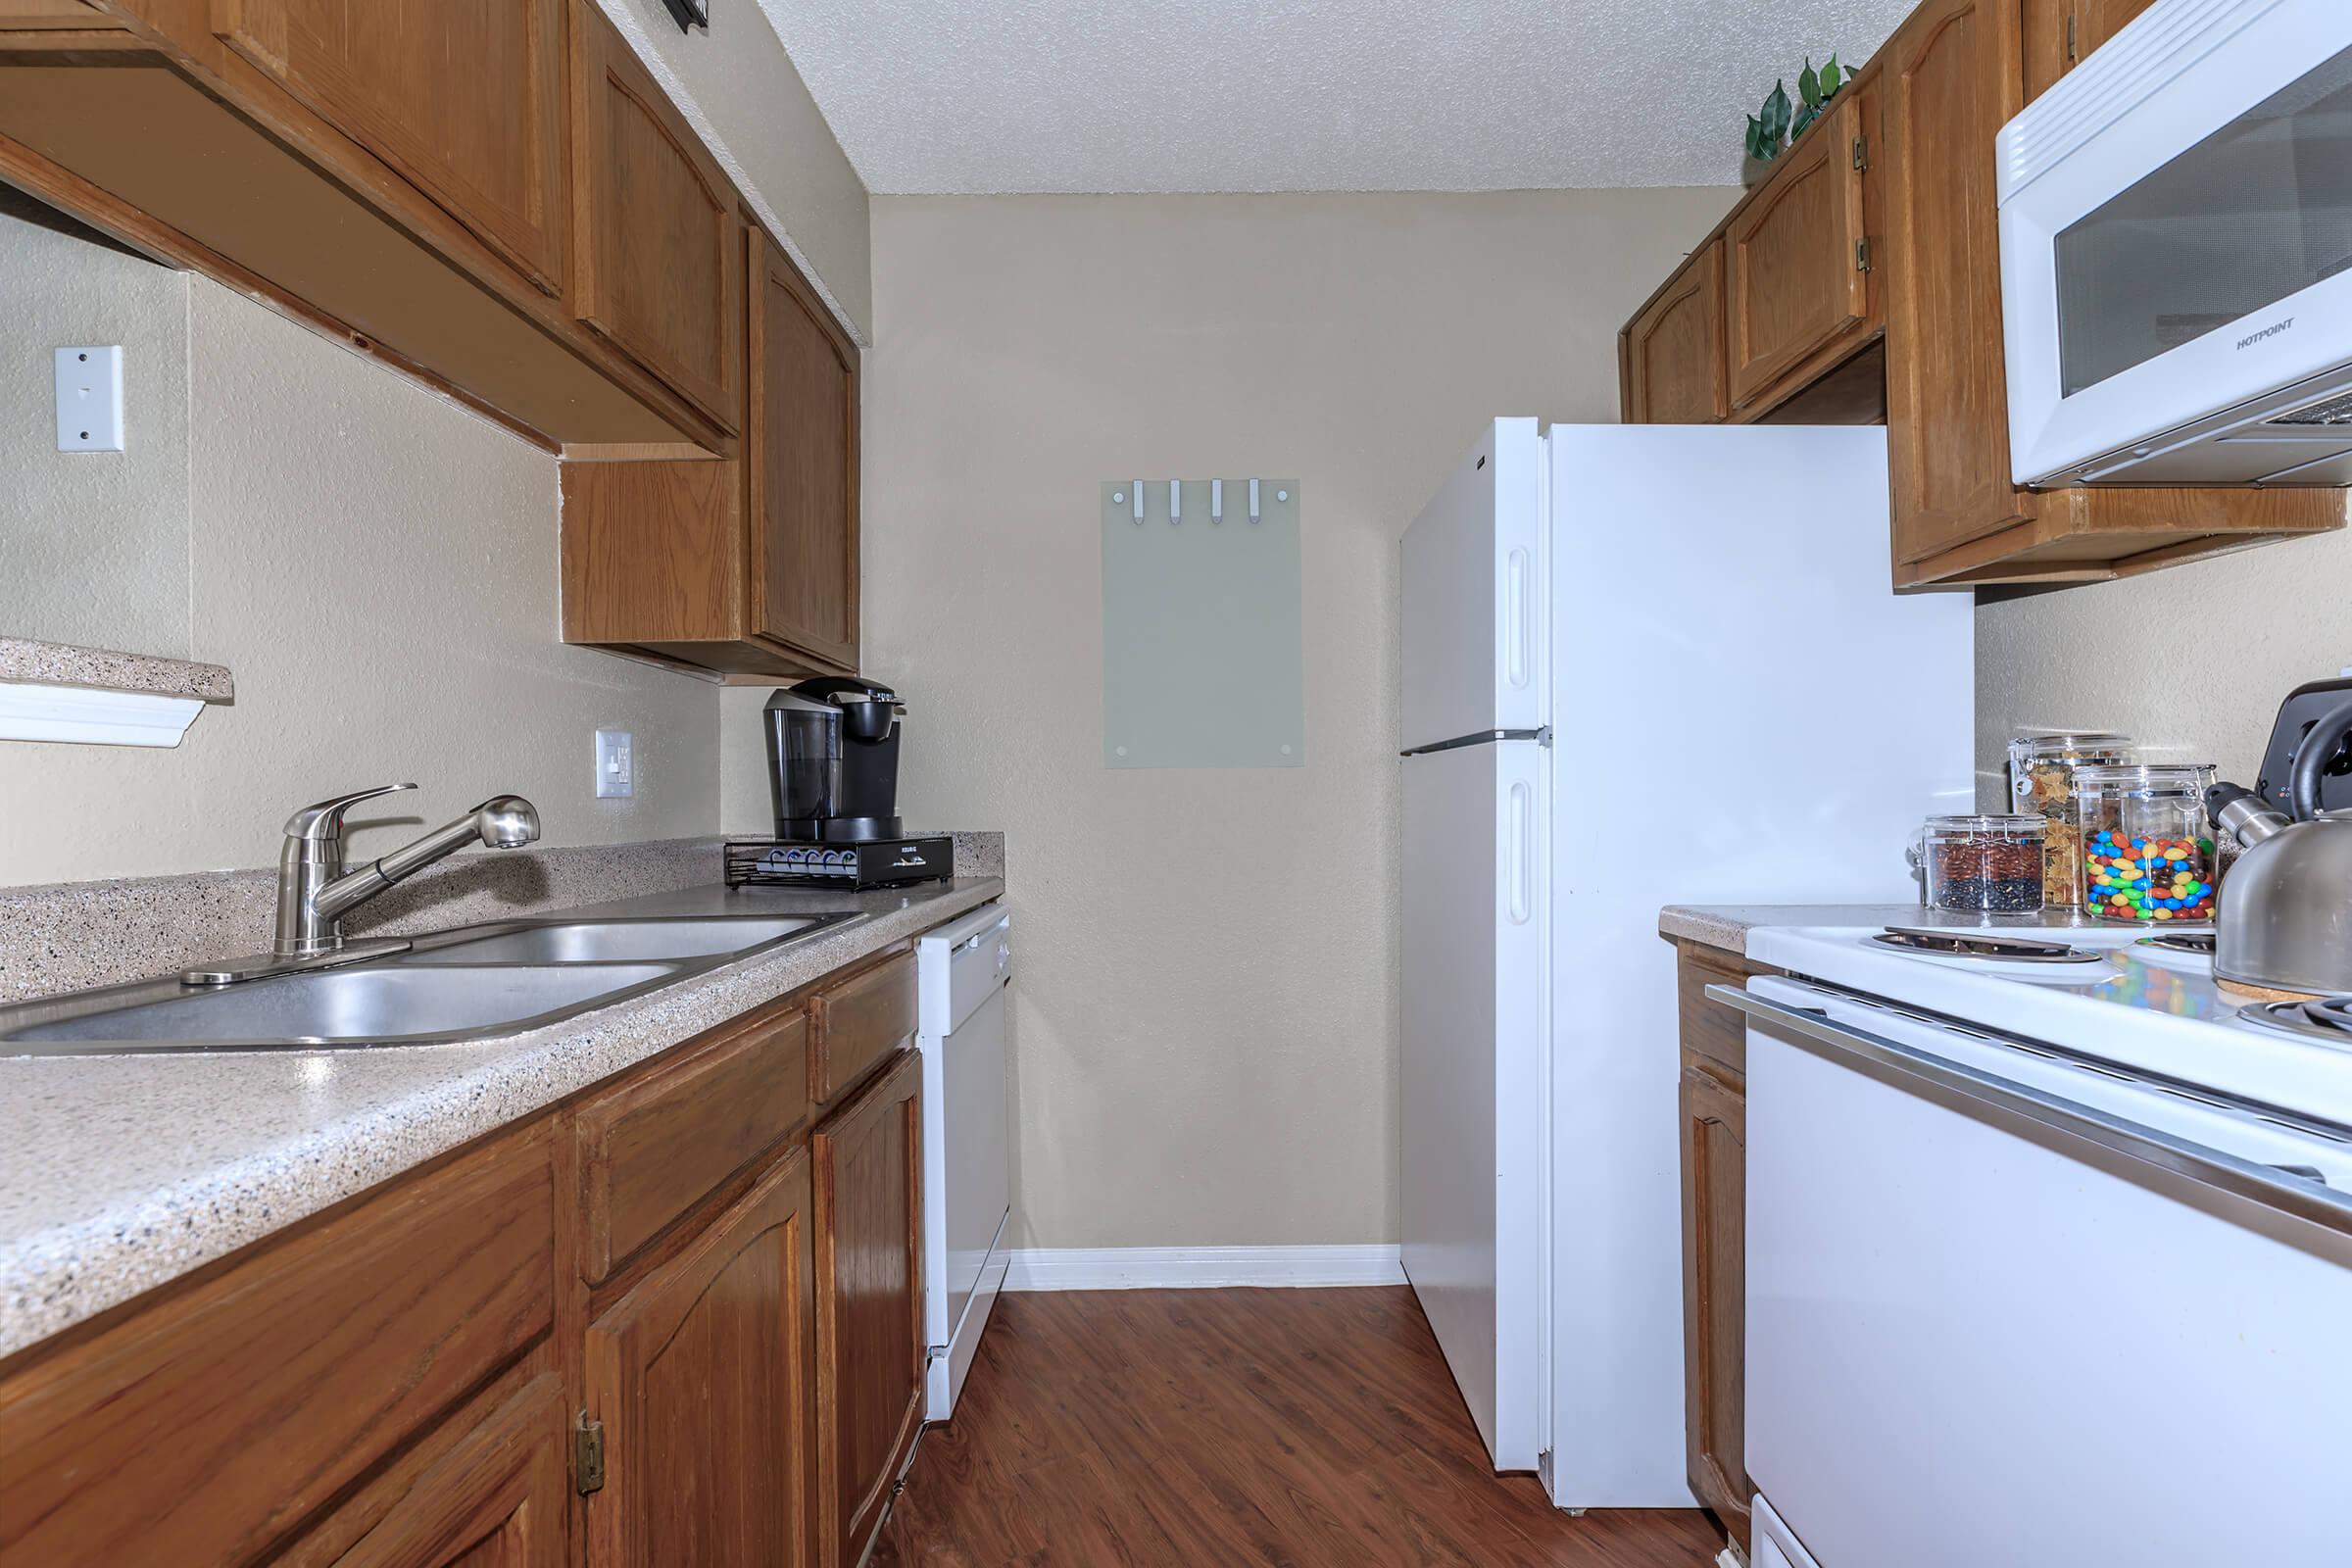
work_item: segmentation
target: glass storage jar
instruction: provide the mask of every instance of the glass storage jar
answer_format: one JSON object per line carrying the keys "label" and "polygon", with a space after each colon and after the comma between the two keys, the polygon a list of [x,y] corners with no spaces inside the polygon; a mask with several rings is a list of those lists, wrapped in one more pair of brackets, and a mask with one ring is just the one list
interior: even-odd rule
{"label": "glass storage jar", "polygon": [[2216,776],[2214,764],[2082,765],[2074,776],[2082,836],[2083,910],[2102,919],[2136,922],[2204,921],[2213,917],[2218,873],[2214,836],[2203,799]]}
{"label": "glass storage jar", "polygon": [[1936,815],[1925,822],[1921,853],[1928,908],[1976,913],[2027,913],[2043,907],[2044,845],[2045,820],[2036,814]]}
{"label": "glass storage jar", "polygon": [[2045,820],[2043,904],[2052,908],[2074,908],[2082,902],[2081,822],[2076,796],[2075,773],[2081,766],[2129,764],[2137,760],[2133,742],[2126,736],[2103,732],[2021,733],[2008,746],[2009,771],[2014,810],[2040,815]]}

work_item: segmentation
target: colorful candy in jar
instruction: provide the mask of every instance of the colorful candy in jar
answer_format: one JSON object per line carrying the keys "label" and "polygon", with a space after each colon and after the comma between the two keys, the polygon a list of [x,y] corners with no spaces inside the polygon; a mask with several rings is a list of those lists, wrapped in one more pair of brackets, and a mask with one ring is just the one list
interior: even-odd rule
{"label": "colorful candy in jar", "polygon": [[2216,895],[2210,868],[2214,850],[2211,839],[2134,838],[2104,828],[2093,835],[2085,848],[2086,902],[2092,912],[2110,919],[2157,921],[2207,919],[2211,915]]}

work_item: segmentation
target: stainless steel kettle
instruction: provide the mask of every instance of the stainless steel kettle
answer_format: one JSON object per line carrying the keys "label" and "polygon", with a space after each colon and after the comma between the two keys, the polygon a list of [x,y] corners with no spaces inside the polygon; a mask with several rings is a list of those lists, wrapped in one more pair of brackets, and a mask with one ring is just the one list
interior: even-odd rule
{"label": "stainless steel kettle", "polygon": [[2331,710],[2305,734],[2295,756],[2288,798],[2296,812],[2291,818],[2236,785],[2216,784],[2206,799],[2218,831],[2230,833],[2245,850],[2223,884],[2218,906],[2215,976],[2239,985],[2321,996],[2352,995],[2352,811],[2321,812],[2320,780],[2352,729],[2352,702]]}

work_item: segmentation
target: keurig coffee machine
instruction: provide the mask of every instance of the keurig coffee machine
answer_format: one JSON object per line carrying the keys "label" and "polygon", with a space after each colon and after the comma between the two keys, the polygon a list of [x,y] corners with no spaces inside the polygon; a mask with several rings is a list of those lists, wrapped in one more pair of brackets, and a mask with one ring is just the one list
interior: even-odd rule
{"label": "keurig coffee machine", "polygon": [[775,693],[765,705],[764,717],[777,839],[851,844],[899,837],[905,830],[896,806],[900,739],[905,709],[892,690],[855,678],[822,676]]}
{"label": "keurig coffee machine", "polygon": [[905,709],[891,689],[854,678],[823,677],[777,692],[767,701],[763,713],[776,838],[728,842],[723,848],[727,886],[819,886],[857,890],[894,887],[953,876],[953,840],[941,835],[907,837],[896,808],[899,751]]}

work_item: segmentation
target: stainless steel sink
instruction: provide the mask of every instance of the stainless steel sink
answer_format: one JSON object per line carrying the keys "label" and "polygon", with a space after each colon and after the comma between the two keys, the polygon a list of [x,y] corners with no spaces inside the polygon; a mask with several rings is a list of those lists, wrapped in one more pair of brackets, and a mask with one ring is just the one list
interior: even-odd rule
{"label": "stainless steel sink", "polygon": [[226,1047],[423,1043],[519,1031],[678,977],[681,965],[659,963],[402,967],[374,964],[292,974],[216,990],[187,991],[159,1000],[31,1023],[0,1035],[0,1054],[12,1047],[41,1054],[45,1045],[128,1051],[218,1050]]}
{"label": "stainless steel sink", "polygon": [[449,933],[393,961],[401,964],[566,963],[694,959],[736,955],[837,921],[838,916],[803,915],[770,917],[737,916],[564,922],[489,928],[479,935]]}
{"label": "stainless steel sink", "polygon": [[507,921],[416,937],[410,953],[208,988],[160,979],[0,1007],[0,1056],[373,1047],[480,1040],[540,1027],[862,918],[855,912]]}

